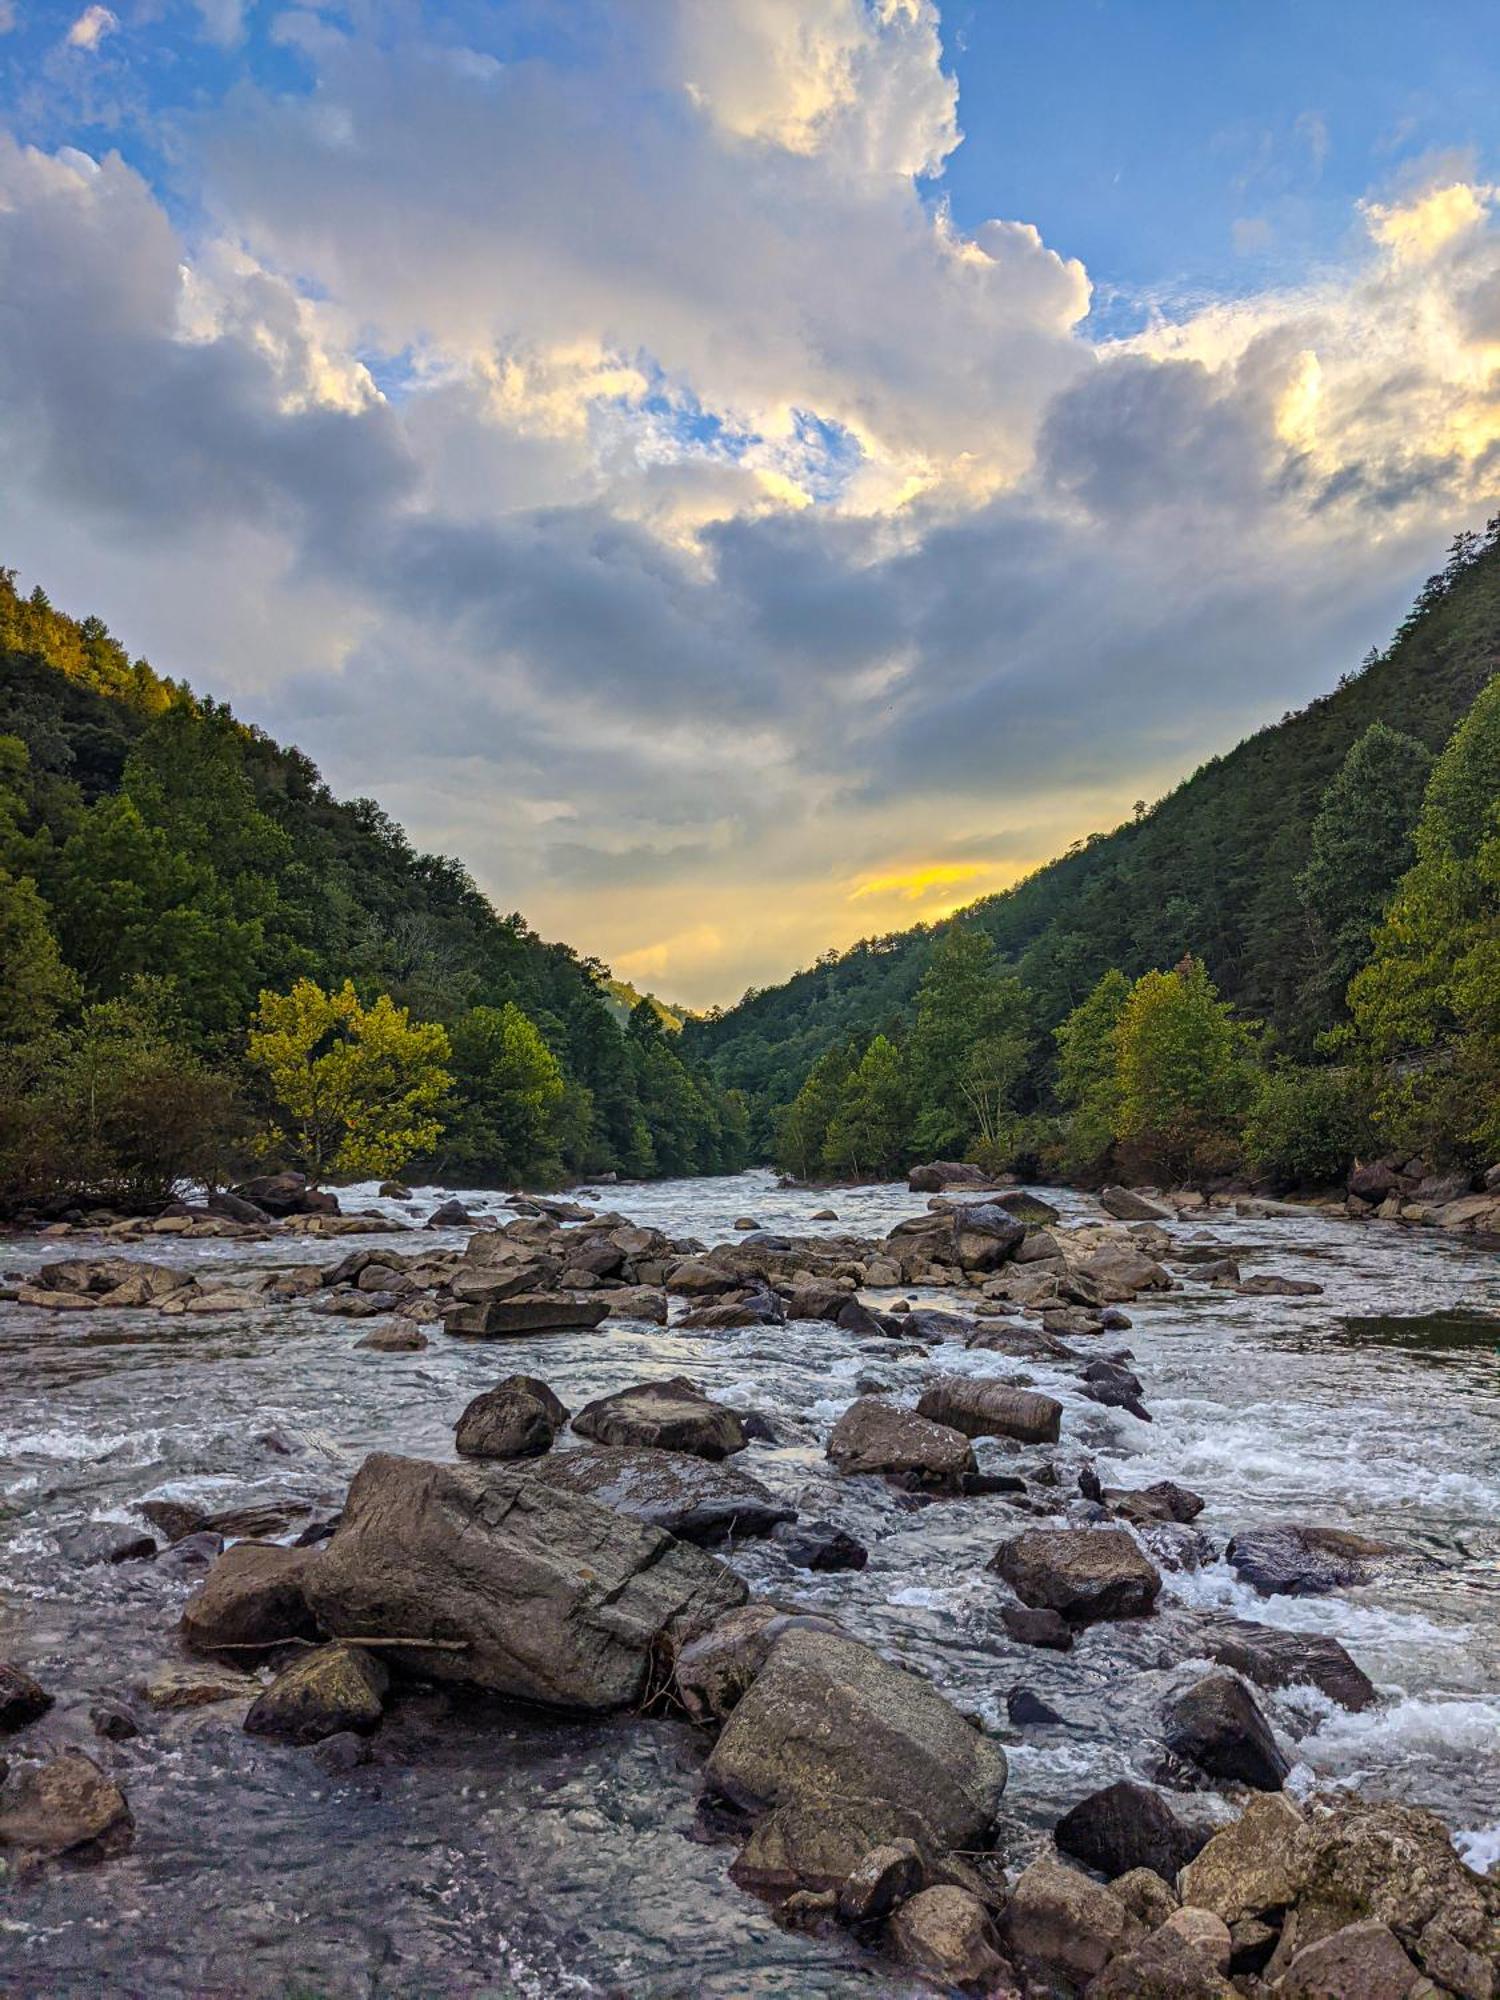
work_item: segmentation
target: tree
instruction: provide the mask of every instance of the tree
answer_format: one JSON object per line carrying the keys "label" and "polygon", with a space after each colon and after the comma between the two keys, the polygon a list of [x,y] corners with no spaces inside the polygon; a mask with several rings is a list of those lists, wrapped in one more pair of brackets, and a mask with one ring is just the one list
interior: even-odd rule
{"label": "tree", "polygon": [[1357,1047],[1380,1080],[1376,1119],[1393,1144],[1479,1166],[1500,1158],[1500,681],[1497,676],[1479,697],[1433,767],[1416,833],[1416,862],[1401,882],[1375,939],[1371,961],[1351,982],[1349,996]]}
{"label": "tree", "polygon": [[533,1021],[512,1001],[501,1008],[477,1006],[458,1018],[450,1031],[454,1100],[440,1157],[444,1179],[475,1182],[551,1184],[562,1176],[556,1121],[566,1089],[563,1071]]}
{"label": "tree", "polygon": [[1092,1174],[1102,1171],[1121,1126],[1118,1030],[1131,994],[1131,982],[1116,968],[1105,973],[1091,992],[1053,1032],[1057,1050],[1056,1093],[1068,1116],[1063,1156],[1070,1172]]}
{"label": "tree", "polygon": [[1253,1086],[1247,1032],[1216,992],[1201,961],[1189,957],[1170,972],[1149,972],[1134,985],[1117,1027],[1119,1103],[1118,1136],[1148,1169],[1170,1177],[1220,1170],[1233,1161],[1235,1134]]}
{"label": "tree", "polygon": [[909,1047],[910,1086],[916,1109],[912,1141],[917,1150],[935,1156],[963,1155],[977,1138],[996,1146],[1002,1125],[1027,1066],[1032,1039],[1030,998],[1018,978],[1000,974],[993,940],[973,926],[953,925],[940,937],[918,990],[915,1019]]}
{"label": "tree", "polygon": [[841,1044],[825,1052],[813,1065],[792,1103],[784,1109],[777,1123],[775,1157],[778,1167],[802,1180],[813,1180],[823,1171],[829,1126],[838,1109],[858,1060],[851,1045]]}
{"label": "tree", "polygon": [[830,1121],[825,1142],[824,1163],[831,1172],[851,1174],[854,1178],[888,1179],[898,1172],[906,1152],[910,1102],[907,1068],[901,1049],[884,1035],[875,1036],[847,1080],[838,1105]]}
{"label": "tree", "polygon": [[50,927],[47,910],[31,877],[14,875],[0,867],[0,1044],[24,1041],[51,1029],[60,1014],[77,1000],[77,981],[66,965]]}
{"label": "tree", "polygon": [[1327,1025],[1342,1012],[1345,988],[1370,955],[1372,935],[1398,882],[1415,858],[1414,833],[1433,760],[1427,746],[1377,720],[1355,741],[1325,792],[1310,831],[1309,858],[1295,885],[1308,919],[1311,965],[1305,994],[1317,1025]]}
{"label": "tree", "polygon": [[315,1184],[332,1174],[354,1178],[396,1174],[415,1156],[433,1151],[443,1129],[437,1111],[451,1087],[449,1037],[439,1024],[413,1022],[384,994],[366,1010],[349,981],[336,993],[326,993],[310,979],[299,979],[287,994],[263,993],[248,1039],[248,1059],[266,1075],[275,1107],[271,1139]]}
{"label": "tree", "polygon": [[1370,1104],[1363,1080],[1352,1067],[1305,1068],[1289,1065],[1269,1071],[1259,1078],[1244,1133],[1245,1153],[1253,1170],[1285,1187],[1316,1187],[1342,1186],[1355,1159],[1373,1149]]}

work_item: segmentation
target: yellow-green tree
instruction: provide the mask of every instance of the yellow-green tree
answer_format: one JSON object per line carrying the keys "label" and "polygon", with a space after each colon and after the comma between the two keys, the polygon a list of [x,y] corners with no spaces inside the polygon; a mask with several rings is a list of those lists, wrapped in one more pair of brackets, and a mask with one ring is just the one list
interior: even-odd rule
{"label": "yellow-green tree", "polygon": [[276,1108],[271,1140],[317,1183],[329,1176],[368,1177],[398,1173],[410,1159],[434,1149],[443,1128],[437,1110],[451,1087],[449,1039],[441,1025],[415,1022],[385,994],[366,1009],[347,980],[338,992],[326,993],[311,979],[299,979],[286,994],[262,993],[248,1039],[248,1059],[266,1074]]}
{"label": "yellow-green tree", "polygon": [[1201,961],[1188,957],[1170,972],[1150,971],[1135,983],[1115,1031],[1119,1093],[1117,1135],[1145,1168],[1168,1177],[1220,1170],[1233,1162],[1236,1139],[1254,1084],[1247,1031],[1217,994]]}

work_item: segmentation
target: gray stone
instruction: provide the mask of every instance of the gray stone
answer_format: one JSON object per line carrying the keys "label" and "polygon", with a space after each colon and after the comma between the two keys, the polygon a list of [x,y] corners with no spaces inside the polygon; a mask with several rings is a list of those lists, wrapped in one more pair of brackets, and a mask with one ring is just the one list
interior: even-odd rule
{"label": "gray stone", "polygon": [[779,1525],[795,1521],[795,1509],[738,1467],[682,1452],[652,1447],[585,1446],[552,1454],[533,1468],[532,1477],[553,1488],[588,1495],[609,1508],[678,1537],[700,1544],[729,1536],[764,1537]]}
{"label": "gray stone", "polygon": [[652,1447],[689,1453],[710,1460],[719,1460],[745,1449],[747,1441],[739,1414],[727,1406],[714,1402],[687,1378],[678,1377],[636,1385],[588,1404],[573,1419],[572,1427],[577,1433],[602,1445]]}
{"label": "gray stone", "polygon": [[920,1484],[952,1490],[977,1469],[970,1441],[962,1433],[869,1395],[854,1401],[837,1420],[830,1435],[826,1454],[843,1474],[906,1475]]}
{"label": "gray stone", "polygon": [[992,1436],[1013,1438],[1026,1443],[1050,1443],[1058,1441],[1062,1404],[1052,1397],[985,1378],[951,1375],[939,1377],[925,1390],[917,1405],[918,1414],[973,1438]]}
{"label": "gray stone", "polygon": [[1244,1682],[1234,1673],[1220,1670],[1205,1676],[1167,1705],[1165,1739],[1169,1748],[1215,1778],[1247,1784],[1260,1791],[1279,1791],[1291,1767],[1277,1746],[1271,1728]]}
{"label": "gray stone", "polygon": [[366,1734],[380,1725],[389,1677],[383,1665],[369,1652],[340,1642],[317,1648],[285,1669],[253,1703],[242,1725],[247,1733],[308,1745],[347,1730]]}
{"label": "gray stone", "polygon": [[998,1547],[988,1566],[1006,1581],[1027,1606],[1037,1609],[1053,1609],[1074,1623],[1148,1615],[1162,1584],[1159,1573],[1126,1530],[1098,1528],[1032,1529]]}

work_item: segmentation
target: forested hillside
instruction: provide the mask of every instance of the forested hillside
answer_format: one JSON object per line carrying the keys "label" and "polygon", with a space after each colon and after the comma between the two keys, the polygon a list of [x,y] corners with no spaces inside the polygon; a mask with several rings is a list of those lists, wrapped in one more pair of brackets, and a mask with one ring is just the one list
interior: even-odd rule
{"label": "forested hillside", "polygon": [[[141,1142],[99,1131],[97,1090],[83,1081],[104,1045],[112,1079],[135,1076],[137,1109],[170,1078],[202,1084],[204,1127],[187,1166],[204,1171],[280,1131],[283,1155],[297,1153],[276,1094],[298,1085],[253,1059],[266,997],[301,992],[302,1064],[326,1104],[331,1077],[315,1067],[334,1045],[357,1052],[366,1080],[354,1096],[342,1169],[375,1159],[477,1183],[556,1179],[569,1172],[686,1173],[736,1168],[744,1154],[742,1106],[679,1056],[649,1000],[620,1021],[604,967],[539,938],[518,915],[499,916],[456,860],[419,853],[373,800],[336,801],[310,761],[132,659],[97,619],[72,620],[0,571],[0,1039],[7,1107],[0,1115],[0,1196],[14,1200],[80,1176],[101,1186],[124,1173],[118,1153]],[[401,1144],[361,1152],[359,1136],[400,1083],[426,1105]],[[375,1046],[404,1017],[404,1030],[431,1023],[439,1037]],[[360,1012],[334,1004],[347,981]],[[341,1161],[320,1139],[331,1172]]]}
{"label": "forested hillside", "polygon": [[1343,676],[1334,690],[1207,763],[1151,809],[1112,832],[1092,836],[1006,893],[979,902],[946,923],[866,940],[685,1029],[685,1047],[707,1058],[721,1081],[750,1094],[755,1143],[772,1145],[778,1111],[792,1100],[817,1057],[881,1033],[897,1040],[914,1020],[916,995],[939,939],[955,926],[974,928],[993,943],[998,967],[1016,973],[1027,996],[1037,1050],[1030,1079],[1032,1099],[1045,1098],[1052,1057],[1048,1035],[1112,968],[1130,980],[1194,954],[1228,1002],[1266,1024],[1278,1050],[1305,1059],[1346,1014],[1347,981],[1369,952],[1370,932],[1413,854],[1414,828],[1430,763],[1500,665],[1500,525],[1460,537],[1388,647]]}

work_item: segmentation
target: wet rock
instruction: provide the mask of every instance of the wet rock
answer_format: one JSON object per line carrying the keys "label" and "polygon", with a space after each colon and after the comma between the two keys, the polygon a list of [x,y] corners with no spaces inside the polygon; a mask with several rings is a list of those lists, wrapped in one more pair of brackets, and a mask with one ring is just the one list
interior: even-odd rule
{"label": "wet rock", "polygon": [[1205,1503],[1202,1497],[1170,1480],[1163,1480],[1146,1487],[1129,1489],[1104,1488],[1102,1496],[1118,1515],[1142,1524],[1166,1522],[1185,1524],[1192,1522],[1202,1511]]}
{"label": "wet rock", "polygon": [[1241,1280],[1236,1289],[1243,1296],[1301,1297],[1322,1295],[1325,1287],[1313,1281],[1293,1278],[1278,1273],[1257,1273]]}
{"label": "wet rock", "polygon": [[609,1319],[637,1320],[656,1325],[665,1325],[668,1317],[668,1305],[665,1291],[658,1287],[643,1285],[630,1285],[611,1290],[606,1297],[607,1312]]}
{"label": "wet rock", "polygon": [[444,1330],[451,1335],[474,1338],[511,1338],[536,1333],[593,1329],[607,1316],[608,1306],[600,1299],[581,1300],[560,1296],[522,1294],[503,1299],[476,1300],[455,1307],[443,1316]]}
{"label": "wet rock", "polygon": [[990,1178],[983,1168],[971,1162],[935,1161],[913,1167],[908,1174],[908,1191],[919,1193],[934,1193],[953,1187],[985,1188],[989,1185]]}
{"label": "wet rock", "polygon": [[237,1199],[274,1218],[281,1218],[292,1215],[337,1215],[339,1207],[336,1195],[310,1188],[305,1176],[296,1172],[285,1172],[256,1178],[237,1186],[231,1192]]}
{"label": "wet rock", "polygon": [[848,1924],[868,1924],[880,1921],[922,1889],[926,1872],[919,1849],[911,1840],[900,1840],[872,1848],[859,1862],[838,1891],[837,1914]]}
{"label": "wet rock", "polygon": [[953,1489],[977,1468],[970,1440],[960,1432],[912,1412],[899,1409],[875,1396],[862,1396],[844,1411],[830,1433],[826,1456],[845,1474],[905,1475],[926,1486]]}
{"label": "wet rock", "polygon": [[1197,1856],[1183,1870],[1178,1884],[1183,1903],[1211,1910],[1232,1927],[1247,1919],[1278,1919],[1297,1893],[1299,1878],[1297,1855],[1303,1828],[1302,1814],[1280,1792],[1255,1797],[1237,1821],[1212,1836]]}
{"label": "wet rock", "polygon": [[428,1217],[424,1226],[428,1229],[461,1228],[473,1228],[473,1217],[463,1203],[456,1199],[450,1199],[441,1203]]}
{"label": "wet rock", "polygon": [[680,1376],[661,1381],[636,1385],[586,1405],[572,1420],[573,1431],[600,1444],[659,1448],[687,1453],[717,1461],[744,1449],[748,1440],[737,1412],[708,1398],[694,1383]]}
{"label": "wet rock", "polygon": [[1239,1993],[1206,1951],[1168,1923],[1116,1956],[1086,1988],[1086,2000],[1239,2000]]}
{"label": "wet rock", "polygon": [[585,1497],[547,1487],[527,1469],[465,1463],[450,1466],[378,1453],[365,1461],[352,1483],[340,1526],[308,1574],[309,1602],[325,1632],[349,1638],[378,1637],[447,1642],[394,1647],[385,1652],[391,1666],[432,1679],[463,1682],[560,1708],[599,1712],[628,1706],[641,1697],[658,1647],[686,1641],[746,1598],[745,1584],[711,1557]]}
{"label": "wet rock", "polygon": [[455,1448],[460,1456],[479,1459],[509,1460],[535,1458],[549,1451],[558,1431],[567,1423],[569,1412],[546,1383],[532,1376],[513,1375],[473,1399],[462,1412],[455,1428]]}
{"label": "wet rock", "polygon": [[1009,1721],[1017,1727],[1067,1726],[1066,1718],[1028,1688],[1019,1685],[1007,1693],[1007,1713]]}
{"label": "wet rock", "polygon": [[182,1611],[181,1628],[184,1640],[192,1651],[209,1653],[222,1649],[268,1648],[292,1639],[317,1636],[317,1626],[304,1591],[314,1566],[323,1559],[319,1550],[289,1548],[269,1543],[241,1542],[222,1555]]}
{"label": "wet rock", "polygon": [[342,1732],[369,1733],[379,1726],[389,1682],[387,1670],[371,1653],[357,1646],[335,1643],[317,1648],[289,1666],[259,1695],[242,1724],[246,1732],[296,1744],[310,1744]]}
{"label": "wet rock", "polygon": [[1140,1538],[1155,1561],[1163,1570],[1195,1572],[1217,1560],[1217,1546],[1205,1533],[1183,1523],[1171,1521],[1149,1521],[1140,1525]]}
{"label": "wet rock", "polygon": [[785,1320],[785,1313],[778,1299],[770,1292],[760,1291],[742,1300],[698,1307],[689,1311],[677,1323],[679,1329],[711,1331],[729,1330],[757,1326],[781,1326]]}
{"label": "wet rock", "polygon": [[219,1670],[180,1666],[168,1666],[158,1670],[139,1689],[151,1708],[163,1711],[192,1710],[234,1700],[253,1700],[261,1691],[261,1683],[252,1676],[227,1667]]}
{"label": "wet rock", "polygon": [[782,1552],[795,1567],[820,1572],[864,1569],[868,1561],[868,1550],[856,1538],[833,1523],[821,1521],[782,1524],[775,1529],[773,1538]]}
{"label": "wet rock", "polygon": [[1059,1850],[1105,1876],[1118,1876],[1140,1867],[1150,1869],[1170,1885],[1205,1842],[1183,1823],[1160,1792],[1128,1780],[1116,1782],[1085,1797],[1058,1822],[1054,1835]]}
{"label": "wet rock", "polygon": [[104,1740],[116,1742],[130,1740],[139,1735],[139,1725],[128,1707],[121,1702],[105,1700],[92,1705],[89,1712],[90,1722],[95,1734]]}
{"label": "wet rock", "polygon": [[161,1532],[169,1543],[175,1543],[198,1529],[204,1511],[200,1505],[171,1499],[146,1499],[137,1504],[136,1511]]}
{"label": "wet rock", "polygon": [[195,1532],[185,1536],[161,1553],[156,1560],[158,1569],[167,1573],[178,1572],[188,1574],[209,1570],[224,1551],[223,1536],[213,1532]]}
{"label": "wet rock", "polygon": [[1014,1958],[1025,1968],[1037,1968],[1048,1974],[1061,1974],[1081,1987],[1102,1970],[1111,1957],[1139,1934],[1134,1920],[1111,1890],[1050,1857],[1043,1857],[1026,1868],[1018,1879],[1002,1919],[1002,1933]]}
{"label": "wet rock", "polygon": [[915,1970],[950,1989],[996,1997],[1020,1992],[1013,1980],[988,1911],[976,1896],[958,1887],[940,1885],[920,1892],[902,1905],[891,1922],[891,1939],[903,1961]]}
{"label": "wet rock", "polygon": [[1031,1608],[1055,1610],[1073,1623],[1148,1615],[1162,1585],[1159,1573],[1125,1529],[1083,1528],[1077,1529],[1034,1529],[1000,1545],[988,1564]]}
{"label": "wet rock", "polygon": [[1152,1419],[1142,1400],[1142,1385],[1132,1371],[1123,1365],[1105,1360],[1089,1363],[1083,1374],[1082,1393],[1088,1399],[1106,1407],[1122,1408],[1141,1421],[1150,1423]]}
{"label": "wet rock", "polygon": [[1002,1608],[1001,1619],[1006,1633],[1020,1644],[1062,1651],[1072,1648],[1074,1630],[1058,1612],[1048,1609],[1032,1609],[1021,1606],[1007,1605]]}
{"label": "wet rock", "polygon": [[157,1554],[157,1544],[153,1535],[118,1524],[90,1522],[59,1537],[62,1552],[68,1559],[83,1564],[111,1564],[136,1560],[148,1560]]}
{"label": "wet rock", "polygon": [[1149,1930],[1154,1930],[1167,1921],[1179,1908],[1178,1899],[1172,1887],[1152,1868],[1136,1867],[1110,1881],[1109,1887],[1124,1905],[1129,1913]]}
{"label": "wet rock", "polygon": [[16,1850],[24,1857],[46,1857],[68,1854],[76,1861],[99,1861],[123,1852],[132,1843],[134,1824],[125,1796],[90,1756],[71,1748],[45,1764],[23,1771],[0,1800],[0,1847]]}
{"label": "wet rock", "polygon": [[355,1343],[356,1349],[384,1353],[411,1353],[425,1351],[429,1345],[428,1337],[412,1324],[402,1323],[376,1328]]}
{"label": "wet rock", "polygon": [[1245,1683],[1232,1673],[1221,1670],[1205,1676],[1167,1706],[1164,1737],[1169,1748],[1212,1776],[1227,1781],[1244,1783],[1262,1791],[1279,1791],[1291,1767],[1276,1745],[1271,1729]]}
{"label": "wet rock", "polygon": [[1252,1529],[1233,1536],[1226,1549],[1226,1558],[1247,1583],[1263,1594],[1318,1595],[1368,1580],[1367,1558],[1382,1552],[1382,1545],[1347,1531],[1291,1525]]}
{"label": "wet rock", "polygon": [[971,1203],[954,1210],[952,1255],[959,1268],[966,1272],[989,1272],[997,1270],[1008,1260],[1025,1237],[1027,1226],[998,1205],[989,1203]]}
{"label": "wet rock", "polygon": [[987,1379],[953,1375],[939,1377],[925,1390],[916,1407],[919,1415],[972,1438],[993,1436],[1013,1438],[1026,1443],[1050,1443],[1058,1441],[1062,1404],[1052,1397]]}
{"label": "wet rock", "polygon": [[688,1541],[703,1543],[725,1538],[764,1536],[796,1518],[794,1508],[774,1496],[764,1485],[737,1467],[684,1452],[652,1447],[587,1446],[553,1454],[534,1468],[531,1476],[551,1487],[589,1496],[613,1510]]}
{"label": "wet rock", "polygon": [[53,1698],[35,1678],[13,1663],[0,1661],[0,1732],[12,1733],[37,1720],[53,1706]]}
{"label": "wet rock", "polygon": [[1202,1650],[1211,1658],[1261,1686],[1273,1689],[1298,1685],[1313,1685],[1346,1709],[1358,1712],[1374,1704],[1378,1697],[1374,1685],[1337,1640],[1321,1635],[1289,1631],[1245,1620],[1222,1619],[1211,1622],[1203,1634]]}
{"label": "wet rock", "polygon": [[1100,1205],[1115,1219],[1128,1222],[1149,1221],[1164,1223],[1175,1219],[1175,1212],[1166,1205],[1137,1191],[1118,1186],[1106,1186],[1099,1192]]}
{"label": "wet rock", "polygon": [[973,1727],[929,1683],[886,1662],[872,1650],[838,1634],[795,1627],[777,1638],[762,1668],[731,1714],[705,1769],[710,1786],[744,1809],[867,1802],[911,1823],[892,1828],[934,1852],[978,1847],[987,1840],[1006,1783],[1007,1767],[1002,1749]]}
{"label": "wet rock", "polygon": [[344,1775],[371,1762],[371,1748],[367,1737],[352,1730],[342,1730],[326,1737],[317,1743],[312,1752],[313,1759],[320,1769],[332,1777]]}
{"label": "wet rock", "polygon": [[1369,2000],[1408,2000],[1422,1989],[1433,1992],[1387,1925],[1373,1920],[1349,1925],[1297,1952],[1277,1984],[1276,1991],[1287,2000]]}
{"label": "wet rock", "polygon": [[381,1198],[408,1201],[412,1199],[413,1190],[398,1181],[388,1180],[380,1183],[378,1193]]}

